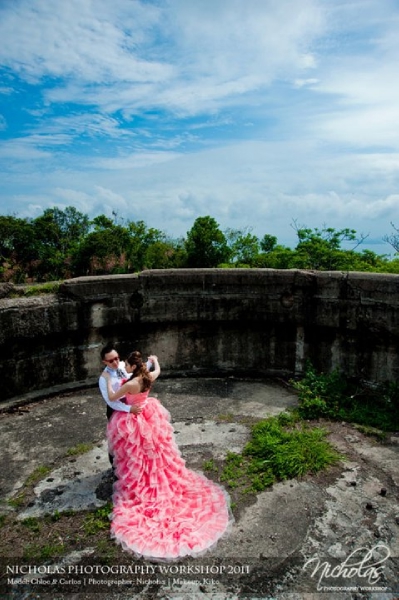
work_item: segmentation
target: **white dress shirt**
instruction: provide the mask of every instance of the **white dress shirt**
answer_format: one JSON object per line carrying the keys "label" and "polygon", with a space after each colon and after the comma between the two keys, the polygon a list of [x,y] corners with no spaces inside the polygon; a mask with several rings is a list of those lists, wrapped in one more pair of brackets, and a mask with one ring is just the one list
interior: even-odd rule
{"label": "white dress shirt", "polygon": [[[115,401],[111,401],[108,396],[108,392],[107,381],[104,377],[100,376],[99,381],[99,387],[103,398],[107,405],[113,409],[118,411],[129,412],[131,407],[123,402],[119,399]],[[117,369],[113,369],[108,366],[104,369],[111,375],[111,387],[115,393],[120,387],[123,379],[129,378],[129,376],[125,370],[125,363],[122,361],[120,361]]]}

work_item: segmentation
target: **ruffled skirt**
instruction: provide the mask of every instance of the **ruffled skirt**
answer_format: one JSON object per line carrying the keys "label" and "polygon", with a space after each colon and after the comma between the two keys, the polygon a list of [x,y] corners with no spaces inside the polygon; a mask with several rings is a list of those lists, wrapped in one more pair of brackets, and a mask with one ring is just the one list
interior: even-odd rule
{"label": "ruffled skirt", "polygon": [[114,456],[114,463],[117,479],[114,486],[111,535],[127,551],[141,557],[163,560],[174,560],[187,556],[199,556],[213,547],[222,536],[227,533],[233,520],[229,506],[229,498],[224,489],[201,474],[187,468],[175,441],[169,413],[156,398],[149,397],[140,415],[122,412],[115,412],[109,422],[107,430],[110,453]]}

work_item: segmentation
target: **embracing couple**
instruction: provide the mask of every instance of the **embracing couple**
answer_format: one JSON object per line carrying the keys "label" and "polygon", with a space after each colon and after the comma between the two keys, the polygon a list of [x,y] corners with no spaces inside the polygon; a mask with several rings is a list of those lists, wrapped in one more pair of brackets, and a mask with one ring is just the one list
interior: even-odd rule
{"label": "embracing couple", "polygon": [[116,478],[113,490],[113,507],[111,527],[111,535],[125,550],[138,556],[154,560],[174,560],[187,556],[197,557],[216,545],[217,541],[229,531],[233,521],[228,494],[224,489],[201,474],[187,468],[176,443],[169,413],[155,397],[150,396],[151,386],[160,374],[158,358],[152,354],[145,363],[138,351],[131,352],[123,365],[115,348],[109,344],[100,353],[105,367],[99,381],[100,389],[107,406],[108,425],[107,434],[110,459],[113,464]]}

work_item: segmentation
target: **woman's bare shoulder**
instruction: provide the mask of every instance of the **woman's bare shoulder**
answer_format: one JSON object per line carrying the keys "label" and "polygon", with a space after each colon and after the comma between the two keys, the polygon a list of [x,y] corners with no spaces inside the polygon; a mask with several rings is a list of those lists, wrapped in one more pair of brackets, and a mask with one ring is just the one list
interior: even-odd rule
{"label": "woman's bare shoulder", "polygon": [[136,393],[140,392],[141,386],[141,382],[140,378],[134,378],[128,381],[129,385],[128,391],[131,393]]}

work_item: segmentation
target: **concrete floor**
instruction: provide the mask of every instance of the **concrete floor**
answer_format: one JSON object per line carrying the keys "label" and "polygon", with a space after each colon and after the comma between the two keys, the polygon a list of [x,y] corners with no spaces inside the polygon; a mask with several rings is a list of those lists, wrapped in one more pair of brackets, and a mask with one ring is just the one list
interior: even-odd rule
{"label": "concrete floor", "polygon": [[[159,585],[150,584],[134,594],[127,588],[110,587],[103,598],[204,599],[259,598],[345,600],[353,598],[393,599],[398,597],[399,515],[399,448],[394,435],[382,446],[346,424],[332,424],[330,439],[347,459],[325,475],[279,483],[258,495],[257,501],[241,511],[228,538],[221,540],[215,550],[190,564],[209,569],[213,565],[223,565],[225,570],[193,579],[193,575],[159,579]],[[101,491],[109,474],[105,429],[105,405],[96,387],[79,391],[71,391],[17,408],[17,401],[12,412],[0,414],[2,457],[0,483],[2,512],[11,510],[5,501],[17,493],[31,473],[39,466],[53,465],[53,470],[35,487],[36,501],[28,508],[15,516],[20,519],[68,509],[84,510],[103,505],[107,501]],[[165,379],[159,378],[153,390],[171,414],[177,442],[189,467],[200,470],[208,458],[223,459],[228,451],[240,452],[250,436],[250,419],[274,415],[297,402],[296,396],[284,386],[268,381],[245,381],[233,379]],[[334,587],[333,591],[317,591],[322,567],[316,574],[312,572],[318,560],[325,564],[338,565],[335,577],[325,577],[319,586]],[[32,584],[29,592],[19,590],[17,585],[12,587],[9,598],[54,598]],[[370,560],[363,557],[372,550],[374,559],[381,561],[379,581],[370,581]],[[349,578],[338,577],[353,551],[360,566],[354,567]],[[60,594],[56,598],[85,599],[100,597],[88,588],[77,594]],[[82,443],[93,444],[93,449],[78,457],[68,456],[68,450]],[[373,591],[349,589],[358,586],[366,588],[374,584]],[[160,575],[159,566],[155,565],[153,574]],[[381,496],[381,487],[387,490],[386,496]],[[315,561],[305,566],[309,558]]]}

